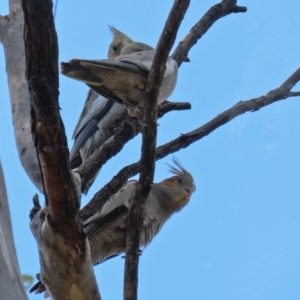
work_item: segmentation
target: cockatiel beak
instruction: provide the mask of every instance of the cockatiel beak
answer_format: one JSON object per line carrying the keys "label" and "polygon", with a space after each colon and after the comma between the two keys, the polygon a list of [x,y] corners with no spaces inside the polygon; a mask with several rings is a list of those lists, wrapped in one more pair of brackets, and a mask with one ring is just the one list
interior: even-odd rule
{"label": "cockatiel beak", "polygon": [[190,184],[192,185],[189,185],[185,187],[185,191],[187,192],[190,197],[191,195],[196,189],[195,185],[194,184]]}

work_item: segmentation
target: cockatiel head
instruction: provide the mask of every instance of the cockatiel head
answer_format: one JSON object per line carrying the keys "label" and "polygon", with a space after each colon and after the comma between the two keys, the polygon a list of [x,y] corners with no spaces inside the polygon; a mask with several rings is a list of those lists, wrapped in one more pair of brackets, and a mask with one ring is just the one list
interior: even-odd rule
{"label": "cockatiel head", "polygon": [[[99,212],[84,223],[84,228],[90,241],[91,251],[91,255],[93,263],[101,262],[112,256],[123,253],[125,249],[127,226],[127,218],[134,194],[137,188],[137,182],[132,180],[127,182],[116,194],[112,195]],[[161,229],[166,221],[171,217],[173,213],[180,211],[189,201],[192,194],[195,190],[195,184],[192,176],[174,157],[173,162],[175,166],[170,166],[170,171],[175,175],[158,183],[153,183],[144,207],[144,220],[141,228],[140,237],[140,247],[146,247]]]}
{"label": "cockatiel head", "polygon": [[174,156],[173,159],[174,166],[167,164],[170,168],[170,172],[175,175],[166,179],[159,183],[153,184],[154,191],[157,189],[164,193],[170,197],[172,205],[174,212],[180,211],[189,201],[192,193],[195,191],[196,187],[192,176],[180,163]]}
{"label": "cockatiel head", "polygon": [[108,54],[108,58],[112,59],[120,55],[122,48],[123,48],[127,45],[134,42],[131,38],[126,35],[125,34],[114,27],[113,26],[109,26],[109,28],[113,35],[113,40],[110,45],[109,47]]}
{"label": "cockatiel head", "polygon": [[[132,200],[137,188],[137,181],[131,180],[126,183],[116,194],[112,195],[99,212],[86,221],[83,225],[90,242],[91,260],[94,265],[125,252],[126,245],[127,223],[127,218],[129,210],[132,204]],[[144,208],[144,220],[141,228],[140,237],[140,247],[146,247],[162,228],[165,222],[171,217],[173,213],[180,211],[189,201],[192,194],[196,188],[193,177],[179,162],[175,157],[173,159],[174,166],[169,165],[171,173],[175,175],[158,183],[153,183]],[[40,292],[44,291],[44,287],[38,283],[30,290]]]}

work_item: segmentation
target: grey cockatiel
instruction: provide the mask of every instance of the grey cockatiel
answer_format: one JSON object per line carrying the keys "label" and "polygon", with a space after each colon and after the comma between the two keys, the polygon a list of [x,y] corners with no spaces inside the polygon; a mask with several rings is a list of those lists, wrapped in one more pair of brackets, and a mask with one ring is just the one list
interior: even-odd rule
{"label": "grey cockatiel", "polygon": [[[125,248],[127,228],[127,218],[137,186],[137,181],[132,180],[127,182],[116,194],[112,195],[102,208],[101,211],[86,221],[83,225],[90,242],[91,260],[94,265],[125,252]],[[140,247],[144,247],[148,245],[162,228],[164,224],[174,213],[179,212],[182,208],[188,204],[192,194],[196,188],[194,180],[191,174],[175,159],[173,159],[175,166],[170,166],[170,171],[175,175],[158,183],[153,183],[144,208],[144,219],[140,235]],[[29,291],[43,292],[46,288],[39,282]]]}
{"label": "grey cockatiel", "polygon": [[[107,99],[90,89],[88,92],[86,100],[83,109],[73,133],[74,144],[70,152],[70,164],[73,169],[77,167],[88,157],[92,154],[95,149],[105,142],[108,137],[108,131],[111,125],[126,112],[124,106],[111,100]],[[128,45],[135,42],[133,40],[122,32],[112,26],[108,26],[113,35],[113,40],[109,46],[108,55],[109,58],[113,58],[120,55],[123,48]]]}
{"label": "grey cockatiel", "polygon": [[[128,210],[129,210],[137,187],[137,181],[129,181],[114,195],[108,200],[99,213],[87,220],[84,224],[84,229],[90,241],[92,263],[100,263],[109,258],[121,253],[125,252],[126,231]],[[161,229],[166,221],[171,217],[173,213],[180,211],[189,201],[192,194],[196,188],[192,175],[182,167],[182,165],[174,158],[175,167],[171,166],[171,172],[175,175],[158,183],[153,183],[148,197],[145,203],[144,214],[144,221],[141,229],[140,238],[140,247],[144,247],[150,243],[155,236]]]}
{"label": "grey cockatiel", "polygon": [[[130,115],[134,117],[141,117],[145,89],[150,68],[151,68],[155,50],[147,50],[118,56],[113,59],[95,60],[73,59],[67,63],[61,62],[61,73],[67,76],[84,82],[96,92],[109,99],[120,103],[124,103]],[[158,98],[158,105],[170,96],[174,89],[177,81],[178,67],[176,62],[169,56],[166,63],[166,68],[159,93]],[[128,45],[123,48],[130,47]]]}
{"label": "grey cockatiel", "polygon": [[[76,126],[73,134],[74,142],[73,146],[70,152],[70,158],[71,168],[77,168],[82,163],[112,135],[116,124],[126,118],[126,108],[121,104],[103,97],[91,89],[90,89],[87,96],[82,113]],[[113,27],[113,40],[109,47],[109,51],[108,56],[113,57],[114,55],[125,54],[152,49],[152,47],[143,43],[135,42],[118,30]],[[94,178],[86,184],[84,193],[86,193],[94,180]],[[122,43],[122,39],[127,41]]]}

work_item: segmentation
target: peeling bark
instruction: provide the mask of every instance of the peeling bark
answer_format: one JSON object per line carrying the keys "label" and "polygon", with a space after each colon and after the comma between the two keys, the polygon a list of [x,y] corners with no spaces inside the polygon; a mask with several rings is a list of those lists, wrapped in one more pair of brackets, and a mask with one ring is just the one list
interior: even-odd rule
{"label": "peeling bark", "polygon": [[80,204],[80,184],[70,170],[68,146],[63,123],[60,116],[58,98],[58,45],[53,16],[51,0],[22,0],[22,7],[24,11],[24,32],[26,77],[29,84],[29,90],[31,107],[32,131],[37,154],[46,201],[46,209],[35,212],[30,225],[38,245],[41,267],[41,280],[45,286],[49,295],[55,300],[66,299],[101,299],[93,272],[90,256],[89,244],[78,215]]}

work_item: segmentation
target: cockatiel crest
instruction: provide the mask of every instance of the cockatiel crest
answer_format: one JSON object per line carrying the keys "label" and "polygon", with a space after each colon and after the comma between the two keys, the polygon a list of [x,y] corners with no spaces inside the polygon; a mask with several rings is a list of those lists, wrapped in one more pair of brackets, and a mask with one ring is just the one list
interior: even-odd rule
{"label": "cockatiel crest", "polygon": [[[124,186],[105,203],[101,210],[89,219],[83,225],[85,231],[89,239],[92,263],[95,265],[125,252],[126,242],[127,218],[129,210],[132,204],[132,200],[137,188],[137,181],[133,180],[127,182]],[[140,247],[146,247],[161,229],[166,221],[171,217],[173,213],[180,211],[189,201],[192,194],[196,188],[192,175],[182,166],[174,156],[173,160],[174,166],[167,164],[170,168],[170,172],[175,175],[158,183],[153,183],[144,208],[144,219],[140,234]],[[45,288],[40,281],[29,291],[39,293],[45,291]]]}
{"label": "cockatiel crest", "polygon": [[108,26],[110,30],[113,35],[113,40],[110,45],[109,47],[108,54],[108,58],[112,59],[113,58],[120,55],[122,48],[129,44],[134,42],[134,40],[133,40],[128,36],[114,27],[112,26]]}
{"label": "cockatiel crest", "polygon": [[[112,256],[125,252],[127,221],[128,212],[132,204],[132,200],[137,188],[137,181],[133,180],[127,182],[116,194],[112,195],[102,208],[101,211],[89,219],[84,224],[84,229],[87,234],[90,241],[92,261],[95,263],[104,261]],[[140,247],[146,247],[161,229],[166,221],[171,217],[173,213],[180,211],[189,201],[192,194],[196,189],[193,177],[179,162],[176,158],[172,158],[175,166],[170,166],[170,171],[175,175],[158,183],[153,183],[144,207],[144,219],[140,235]]]}
{"label": "cockatiel crest", "polygon": [[[121,121],[127,117],[126,109],[123,105],[99,95],[98,93],[91,89],[90,89],[87,96],[83,109],[73,133],[74,143],[70,153],[70,160],[71,168],[73,169],[78,167],[108,140],[113,134],[116,127],[120,125]],[[120,55],[154,49],[150,46],[139,42],[135,42],[129,37],[120,31],[113,27],[109,27],[113,35],[113,39],[109,47],[109,52],[108,54],[111,59]],[[87,182],[82,191],[86,194],[89,188],[96,177]]]}

